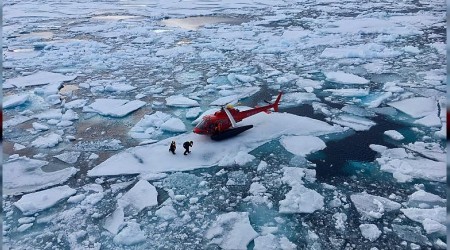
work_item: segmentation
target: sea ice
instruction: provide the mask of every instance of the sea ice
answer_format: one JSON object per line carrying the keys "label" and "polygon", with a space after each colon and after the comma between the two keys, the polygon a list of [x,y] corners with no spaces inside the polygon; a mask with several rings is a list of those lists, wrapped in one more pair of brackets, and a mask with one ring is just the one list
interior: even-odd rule
{"label": "sea ice", "polygon": [[198,117],[202,112],[202,109],[199,107],[193,107],[195,108],[190,108],[186,113],[186,119],[194,119]]}
{"label": "sea ice", "polygon": [[3,83],[6,85],[12,85],[16,87],[23,88],[23,87],[40,85],[51,84],[57,83],[58,84],[75,79],[78,76],[68,76],[58,73],[48,72],[44,71],[40,71],[38,72],[30,75],[17,77],[18,78],[8,79]]}
{"label": "sea ice", "polygon": [[145,241],[147,238],[144,232],[140,229],[140,225],[138,223],[134,222],[127,222],[125,228],[120,231],[113,239],[114,243],[121,245],[132,245],[140,243]]}
{"label": "sea ice", "polygon": [[408,145],[404,145],[404,147],[428,158],[441,162],[446,162],[447,158],[447,155],[445,151],[440,145],[439,143],[435,143],[431,142],[427,143],[426,142],[416,141],[417,142],[406,144]]}
{"label": "sea ice", "polygon": [[48,162],[39,160],[31,159],[24,157],[20,157],[5,162],[3,165],[3,194],[7,195],[12,194],[16,194],[24,192],[29,192],[62,183],[67,180],[77,172],[77,169],[72,167],[52,172],[45,172],[40,169],[48,164]]}
{"label": "sea ice", "polygon": [[[234,158],[240,152],[248,152],[270,140],[278,138],[284,135],[310,135],[317,136],[332,133],[338,133],[345,130],[339,126],[332,126],[324,122],[305,117],[284,113],[260,113],[246,119],[241,122],[243,125],[252,124],[256,127],[243,133],[238,136],[219,143],[211,140],[209,137],[192,133],[184,134],[166,139],[153,144],[140,146],[128,149],[108,159],[88,172],[89,176],[113,175],[142,173],[151,172],[156,173],[161,172],[189,170],[213,166],[225,159]],[[168,152],[169,145],[172,140],[179,142],[190,141],[194,141],[194,145],[192,149],[192,153],[187,156],[180,154],[173,155]],[[189,157],[189,161],[186,161],[186,157]]]}
{"label": "sea ice", "polygon": [[382,152],[380,157],[375,160],[380,166],[380,170],[392,173],[394,178],[401,182],[411,181],[414,178],[424,179],[433,181],[446,182],[446,166],[445,162],[439,162],[420,157],[415,157],[411,154],[407,154],[405,150],[401,148],[396,148],[392,149],[387,149]]}
{"label": "sea ice", "polygon": [[359,227],[364,238],[368,239],[372,242],[379,238],[379,237],[381,234],[382,233],[375,224],[361,224]]}
{"label": "sea ice", "polygon": [[356,131],[364,131],[369,130],[372,126],[376,125],[376,123],[368,119],[363,117],[346,114],[341,114],[331,119],[332,122],[340,125],[348,127]]}
{"label": "sea ice", "polygon": [[177,96],[171,96],[167,98],[166,99],[166,105],[169,106],[186,108],[190,107],[194,107],[199,106],[199,103],[196,101],[186,97],[179,95]]}
{"label": "sea ice", "polygon": [[326,89],[322,91],[329,92],[335,96],[354,97],[358,97],[365,96],[369,95],[369,89],[363,89],[358,88],[354,89]]}
{"label": "sea ice", "polygon": [[297,249],[297,246],[288,240],[285,236],[279,237],[276,236],[270,233],[263,236],[260,236],[254,239],[255,244],[254,249],[255,250],[276,250],[280,249],[285,250],[292,250]]}
{"label": "sea ice", "polygon": [[405,99],[400,101],[387,103],[388,105],[393,107],[405,113],[414,118],[421,118],[427,116],[431,114],[438,114],[437,102],[434,98],[418,97],[412,97],[414,98]]}
{"label": "sea ice", "polygon": [[170,220],[174,219],[178,216],[176,211],[170,202],[167,202],[166,200],[166,204],[162,206],[162,207],[155,211],[155,215],[158,217],[163,220]]}
{"label": "sea ice", "polygon": [[443,206],[447,200],[442,198],[437,195],[430,193],[427,192],[423,190],[419,190],[411,194],[408,198],[408,206],[413,207],[419,207],[425,204],[428,206],[440,205]]}
{"label": "sea ice", "polygon": [[122,99],[96,99],[92,104],[83,107],[83,112],[95,112],[105,116],[119,117],[123,117],[147,104],[145,102],[138,100],[134,100],[130,101]]}
{"label": "sea ice", "polygon": [[292,213],[313,213],[314,211],[322,209],[324,206],[324,197],[318,193],[314,190],[307,188],[302,185],[294,185],[290,191],[286,195],[285,199],[280,201],[279,204],[280,204],[279,211],[281,213],[291,214]]}
{"label": "sea ice", "polygon": [[55,146],[59,143],[63,141],[61,135],[53,133],[50,133],[44,136],[39,136],[38,138],[31,142],[31,146],[38,148],[50,148]]}
{"label": "sea ice", "polygon": [[320,101],[319,100],[314,93],[294,92],[296,93],[287,93],[282,96],[282,102],[280,102],[279,106],[282,107],[295,107],[307,102],[318,101]]}
{"label": "sea ice", "polygon": [[124,213],[123,208],[119,206],[116,209],[112,214],[107,217],[106,218],[103,227],[110,232],[115,235],[119,232],[120,228],[124,222]]}
{"label": "sea ice", "polygon": [[57,158],[62,161],[67,163],[72,164],[76,163],[78,159],[81,154],[81,152],[67,152],[60,154],[53,157]]}
{"label": "sea ice", "polygon": [[404,138],[404,136],[400,133],[398,131],[392,130],[387,130],[389,131],[385,131],[384,134],[395,140],[403,140]]}
{"label": "sea ice", "polygon": [[305,156],[307,155],[323,149],[327,146],[326,145],[320,138],[313,136],[286,136],[281,138],[280,142],[286,150],[296,155]]}
{"label": "sea ice", "polygon": [[229,104],[235,104],[240,100],[247,97],[251,96],[260,90],[260,87],[249,87],[245,88],[237,88],[229,93],[227,96],[219,98],[216,100],[210,103],[211,106],[223,106]]}
{"label": "sea ice", "polygon": [[232,212],[224,214],[220,214],[217,218],[212,224],[207,231],[205,235],[206,239],[210,240],[210,244],[217,244],[223,249],[237,250],[238,249],[247,249],[247,245],[254,239],[258,236],[258,233],[254,230],[250,224],[249,218],[247,212]]}
{"label": "sea ice", "polygon": [[353,74],[347,73],[340,71],[336,72],[324,72],[324,74],[328,81],[344,84],[368,84],[370,81],[366,79]]}
{"label": "sea ice", "polygon": [[76,190],[69,187],[70,186],[64,185],[66,186],[59,186],[41,191],[24,195],[16,202],[15,201],[14,205],[21,210],[24,215],[31,215],[49,208],[55,205],[60,201],[66,198],[71,196],[76,193]]}
{"label": "sea ice", "polygon": [[130,208],[131,213],[138,213],[147,207],[152,207],[158,205],[157,198],[158,194],[155,187],[145,180],[140,180],[125,194],[118,200],[118,204],[124,208]]}
{"label": "sea ice", "polygon": [[400,209],[401,205],[398,203],[382,197],[378,196],[371,195],[366,193],[361,193],[357,194],[350,195],[350,198],[357,210],[361,215],[365,219],[378,219],[382,217],[385,212],[389,212]]}
{"label": "sea ice", "polygon": [[184,132],[186,131],[186,127],[182,120],[178,118],[173,117],[166,121],[160,126],[161,130],[171,132],[176,132],[174,133],[180,132]]}
{"label": "sea ice", "polygon": [[27,94],[18,94],[14,95],[11,95],[3,97],[4,98],[3,103],[3,108],[6,109],[11,108],[24,104],[29,99],[29,95]]}
{"label": "sea ice", "polygon": [[400,209],[401,212],[405,214],[405,216],[414,221],[421,223],[423,223],[425,219],[429,219],[433,220],[442,224],[446,224],[446,208],[444,207],[437,207],[428,209],[414,208],[410,208]]}

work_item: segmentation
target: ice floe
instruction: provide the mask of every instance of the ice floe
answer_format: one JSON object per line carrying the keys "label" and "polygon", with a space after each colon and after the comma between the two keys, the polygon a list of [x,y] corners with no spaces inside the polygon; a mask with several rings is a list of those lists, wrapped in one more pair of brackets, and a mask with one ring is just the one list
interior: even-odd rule
{"label": "ice floe", "polygon": [[43,136],[40,136],[33,141],[31,142],[31,146],[38,148],[49,148],[54,147],[58,144],[63,141],[61,135],[54,133],[50,133]]}
{"label": "ice floe", "polygon": [[288,151],[296,155],[305,156],[307,155],[323,149],[326,147],[325,142],[323,142],[320,138],[313,136],[291,136],[287,137],[282,137],[280,141],[284,148]]}
{"label": "ice floe", "polygon": [[146,240],[147,238],[145,234],[141,229],[139,224],[135,222],[127,222],[125,228],[120,231],[113,239],[114,243],[121,245],[134,245],[142,242]]}
{"label": "ice floe", "polygon": [[77,169],[72,167],[52,172],[43,172],[42,167],[47,165],[49,162],[34,159],[30,159],[26,157],[20,157],[5,162],[3,165],[3,175],[4,179],[3,184],[3,194],[8,195],[21,193],[34,191],[51,186],[62,183],[66,181],[77,172]]}
{"label": "ice floe", "polygon": [[403,140],[405,138],[402,134],[397,131],[393,130],[387,130],[389,131],[385,131],[384,134],[395,140]]}
{"label": "ice floe", "polygon": [[387,103],[388,105],[393,107],[405,113],[414,118],[421,118],[429,115],[433,113],[438,114],[437,103],[434,98],[418,97],[413,98],[406,99],[400,101]]}
{"label": "ice floe", "polygon": [[362,77],[352,74],[340,71],[336,71],[338,72],[324,72],[324,74],[327,80],[333,82],[343,84],[368,84],[370,81]]}
{"label": "ice floe", "polygon": [[[339,126],[332,126],[324,122],[305,117],[302,117],[290,114],[274,113],[270,114],[260,113],[246,119],[240,123],[244,125],[249,124],[254,124],[254,128],[226,141],[216,142],[212,141],[208,136],[199,135],[191,133],[179,135],[153,144],[131,148],[112,157],[105,161],[88,172],[89,176],[113,175],[142,173],[151,172],[155,173],[173,171],[180,171],[213,166],[230,157],[234,158],[240,151],[247,152],[257,147],[270,140],[278,138],[284,135],[313,135],[318,136],[333,133],[339,133],[345,130]],[[194,141],[194,145],[192,149],[192,153],[187,156],[180,154],[173,155],[168,153],[169,143],[174,140],[181,143],[185,141]],[[189,161],[186,161],[186,157],[189,157]]]}
{"label": "ice floe", "polygon": [[72,164],[76,163],[78,159],[81,154],[81,152],[67,152],[60,154],[53,157],[57,158],[62,161],[67,163]]}
{"label": "ice floe", "polygon": [[381,232],[375,224],[361,224],[359,227],[364,238],[369,239],[371,242],[376,240],[377,239],[378,239],[381,234]]}
{"label": "ice floe", "polygon": [[31,86],[51,84],[61,84],[64,82],[70,81],[76,78],[78,76],[68,76],[58,73],[48,72],[44,71],[40,71],[31,75],[16,77],[18,78],[7,79],[4,83],[4,88],[12,86],[19,87],[19,88]]}
{"label": "ice floe", "polygon": [[293,107],[298,106],[307,102],[318,101],[320,101],[319,100],[314,93],[294,92],[296,93],[287,93],[282,96],[282,101],[281,101],[279,106],[282,107]]}
{"label": "ice floe", "polygon": [[377,158],[376,161],[380,166],[380,170],[392,173],[394,178],[401,182],[405,182],[410,181],[415,178],[428,180],[441,182],[445,182],[446,178],[446,167],[445,162],[441,162],[435,161],[410,154],[408,154],[404,148],[394,148],[392,149],[386,149],[381,151],[381,157]]}
{"label": "ice floe", "polygon": [[373,126],[377,124],[369,119],[363,117],[347,114],[341,114],[337,116],[332,118],[331,121],[339,125],[348,127],[356,131],[363,131],[368,130]]}
{"label": "ice floe", "polygon": [[29,100],[29,94],[19,94],[15,95],[5,96],[3,102],[3,106],[2,106],[4,109],[11,108],[18,106],[23,104]]}
{"label": "ice floe", "polygon": [[221,214],[217,217],[216,221],[212,223],[209,228],[206,232],[205,237],[206,239],[210,240],[210,244],[214,244],[218,245],[223,249],[247,249],[247,245],[254,239],[259,235],[253,228],[250,224],[247,212],[229,212],[231,213]]}
{"label": "ice floe", "polygon": [[171,132],[184,132],[186,131],[186,127],[182,120],[178,118],[172,117],[166,121],[160,126],[161,130]]}
{"label": "ice floe", "polygon": [[149,183],[145,180],[140,180],[125,194],[121,197],[118,201],[119,206],[130,209],[132,213],[138,213],[145,208],[155,206],[158,204],[157,199],[158,194],[155,187]]}
{"label": "ice floe", "polygon": [[49,208],[55,205],[62,200],[71,196],[76,193],[76,190],[69,187],[70,186],[64,185],[66,186],[60,186],[33,193],[28,194],[24,195],[16,202],[13,204],[18,208],[19,208],[24,215],[31,215]]}
{"label": "ice floe", "polygon": [[359,212],[363,219],[378,219],[382,217],[385,212],[389,212],[394,211],[400,209],[401,205],[398,203],[382,197],[368,194],[366,193],[360,193],[358,194],[351,194],[350,198],[357,210]]}
{"label": "ice floe", "polygon": [[123,117],[140,108],[147,103],[139,100],[134,100],[130,101],[121,99],[96,99],[92,104],[83,107],[83,112],[93,112],[98,113],[105,116],[119,117]]}
{"label": "ice floe", "polygon": [[186,97],[179,95],[177,96],[171,96],[166,98],[166,105],[169,106],[186,108],[190,107],[194,107],[199,106],[199,103],[196,101]]}

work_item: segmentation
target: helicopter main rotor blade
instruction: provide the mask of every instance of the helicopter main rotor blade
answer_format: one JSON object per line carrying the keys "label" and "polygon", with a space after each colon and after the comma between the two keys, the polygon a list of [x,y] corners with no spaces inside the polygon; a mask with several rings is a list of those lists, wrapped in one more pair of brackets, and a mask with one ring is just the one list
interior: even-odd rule
{"label": "helicopter main rotor blade", "polygon": [[225,108],[227,107],[223,108],[229,119],[231,123],[233,128],[236,127],[236,122],[231,114],[227,108]]}

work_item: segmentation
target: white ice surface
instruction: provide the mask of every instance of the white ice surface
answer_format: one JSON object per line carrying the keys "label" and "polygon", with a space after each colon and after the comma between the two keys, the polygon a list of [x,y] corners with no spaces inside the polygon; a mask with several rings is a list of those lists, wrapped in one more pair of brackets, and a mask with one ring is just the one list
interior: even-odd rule
{"label": "white ice surface", "polygon": [[364,131],[368,130],[373,126],[377,124],[369,119],[363,117],[347,114],[341,114],[331,119],[332,122],[340,125],[348,127],[356,131]]}
{"label": "white ice surface", "polygon": [[239,249],[247,249],[247,245],[255,238],[258,236],[258,233],[254,230],[250,224],[249,218],[247,212],[232,212],[224,214],[220,214],[217,218],[212,224],[206,232],[205,237],[206,239],[210,240],[210,243],[218,244],[222,249],[238,250]]}
{"label": "white ice surface", "polygon": [[320,138],[313,136],[287,136],[281,138],[280,142],[286,150],[296,155],[305,156],[307,155],[323,149],[327,146],[326,145]]}
{"label": "white ice surface", "polygon": [[388,105],[393,107],[405,113],[414,118],[421,118],[427,116],[431,114],[438,114],[438,109],[436,100],[434,98],[418,97],[412,97],[414,98],[405,99],[400,101],[387,103]]}
{"label": "white ice surface", "polygon": [[246,88],[237,88],[230,92],[231,95],[229,95],[219,98],[216,100],[210,103],[211,106],[221,106],[229,104],[236,104],[239,100],[250,96],[254,94],[260,90],[260,87],[248,87]]}
{"label": "white ice surface", "polygon": [[43,136],[40,136],[33,141],[31,142],[31,146],[38,148],[50,148],[55,146],[59,143],[63,141],[61,135],[54,133],[50,133]]}
{"label": "white ice surface", "polygon": [[429,193],[423,190],[419,190],[411,194],[408,198],[408,206],[420,206],[424,204],[430,205],[430,206],[438,204],[443,205],[446,201],[446,199],[444,199],[435,194]]}
{"label": "white ice surface", "polygon": [[[108,159],[88,172],[89,176],[113,175],[143,173],[152,172],[154,173],[172,171],[181,171],[214,166],[225,159],[234,158],[240,151],[244,152],[248,152],[268,141],[279,138],[283,135],[308,135],[317,136],[326,134],[344,132],[343,128],[339,126],[332,126],[324,122],[305,117],[284,113],[260,113],[246,119],[240,123],[243,125],[252,124],[256,127],[233,138],[219,142],[213,141],[207,136],[192,133],[184,134],[174,137],[149,145],[140,146],[128,149]],[[192,149],[192,153],[187,156],[181,154],[172,155],[168,151],[170,142],[174,140],[178,142],[190,141],[194,141],[194,145]],[[189,161],[185,161],[188,156]]]}
{"label": "white ice surface", "polygon": [[417,157],[407,153],[404,148],[396,148],[392,149],[387,149],[382,152],[380,157],[375,160],[380,166],[380,170],[392,173],[394,178],[401,182],[411,181],[413,179],[423,179],[432,181],[445,182],[446,180],[446,163],[435,161],[420,157]]}
{"label": "white ice surface", "polygon": [[128,222],[125,228],[120,231],[113,239],[114,243],[121,245],[134,245],[142,242],[146,240],[147,238],[144,232],[140,229],[140,225],[138,223],[134,222]]}
{"label": "white ice surface", "polygon": [[12,194],[17,194],[23,192],[29,192],[62,183],[67,180],[77,172],[77,169],[72,167],[52,172],[46,172],[42,171],[41,167],[46,166],[49,162],[40,160],[30,159],[25,156],[7,161],[3,164],[3,194],[7,195]]}
{"label": "white ice surface", "polygon": [[145,209],[143,208],[156,206],[158,204],[157,199],[158,194],[155,187],[145,180],[139,180],[128,192],[121,197],[118,201],[119,206],[126,207],[131,207],[133,212],[137,213]]}
{"label": "white ice surface", "polygon": [[64,185],[66,186],[60,186],[33,193],[27,194],[22,196],[18,201],[13,204],[21,210],[24,215],[31,215],[49,208],[55,205],[62,200],[66,198],[71,196],[76,193],[76,190],[69,187],[70,186]]}
{"label": "white ice surface", "polygon": [[395,202],[383,197],[372,195],[365,193],[361,193],[357,194],[350,195],[350,198],[357,210],[363,218],[368,219],[378,219],[383,216],[385,212],[389,212],[400,209],[401,205],[399,203]]}
{"label": "white ice surface", "polygon": [[164,131],[173,132],[184,132],[186,131],[186,127],[182,120],[178,118],[173,117],[163,123],[160,128]]}
{"label": "white ice surface", "polygon": [[4,109],[11,108],[24,104],[29,98],[29,94],[18,94],[14,95],[11,95],[3,97],[4,98],[3,102],[3,106],[2,106]]}
{"label": "white ice surface", "polygon": [[379,237],[381,234],[382,233],[375,224],[361,224],[359,227],[364,238],[365,238],[371,241],[372,242],[379,238]]}
{"label": "white ice surface", "polygon": [[398,131],[392,130],[387,130],[389,131],[385,131],[384,134],[395,140],[403,140],[404,138],[404,136],[400,133]]}
{"label": "white ice surface", "polygon": [[281,107],[293,107],[298,106],[304,103],[314,101],[319,101],[319,100],[314,93],[295,92],[293,93],[287,93],[283,95],[282,96],[282,100],[279,105]]}
{"label": "white ice surface", "polygon": [[202,111],[200,107],[193,107],[195,108],[190,108],[186,113],[186,118],[189,119],[194,119],[198,117],[201,113]]}
{"label": "white ice surface", "polygon": [[58,84],[75,79],[78,76],[68,76],[58,73],[49,72],[43,71],[39,71],[39,72],[29,75],[5,80],[4,84],[8,86],[9,85],[13,85],[13,86],[22,88],[23,87],[40,85],[53,84],[57,83]]}
{"label": "white ice surface", "polygon": [[67,152],[60,154],[53,157],[57,158],[62,161],[67,163],[72,164],[76,163],[78,159],[81,154],[81,152]]}
{"label": "white ice surface", "polygon": [[352,74],[340,71],[336,71],[338,72],[324,72],[325,78],[329,81],[338,83],[343,84],[368,84],[369,82],[370,81],[362,77]]}
{"label": "white ice surface", "polygon": [[136,110],[140,108],[147,103],[139,100],[132,100],[130,101],[122,99],[96,99],[93,103],[83,108],[83,111],[88,112],[95,112],[105,116],[119,117],[123,117]]}
{"label": "white ice surface", "polygon": [[115,235],[118,233],[120,228],[124,222],[124,213],[123,208],[119,206],[119,207],[116,208],[113,213],[106,217],[103,227],[110,232]]}
{"label": "white ice surface", "polygon": [[186,108],[189,107],[194,107],[199,106],[199,103],[196,101],[186,97],[179,95],[177,96],[171,96],[167,98],[166,99],[166,104],[167,106],[180,107]]}
{"label": "white ice surface", "polygon": [[406,144],[408,145],[404,145],[404,147],[415,152],[416,152],[433,160],[441,162],[446,162],[447,158],[446,150],[441,147],[439,143],[427,142],[415,141],[417,142]]}
{"label": "white ice surface", "polygon": [[286,194],[285,199],[280,201],[279,204],[280,204],[279,211],[281,213],[289,214],[294,213],[313,213],[314,211],[322,209],[324,206],[324,197],[314,190],[307,188],[302,185],[294,185],[290,191]]}
{"label": "white ice surface", "polygon": [[353,88],[349,88],[351,89],[327,89],[323,91],[328,92],[335,96],[354,97],[360,97],[369,95],[369,89]]}

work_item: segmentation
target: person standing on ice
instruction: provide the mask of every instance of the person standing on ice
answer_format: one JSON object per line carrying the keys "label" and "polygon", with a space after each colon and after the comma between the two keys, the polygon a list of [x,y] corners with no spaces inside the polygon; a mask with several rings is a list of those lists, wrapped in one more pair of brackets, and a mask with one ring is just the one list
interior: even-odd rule
{"label": "person standing on ice", "polygon": [[188,150],[190,149],[188,148],[193,146],[193,141],[187,141],[183,143],[183,146],[185,149],[184,155],[186,155],[192,151]]}
{"label": "person standing on ice", "polygon": [[176,146],[176,145],[175,141],[172,141],[169,149],[169,152],[173,152],[171,153],[175,154]]}

